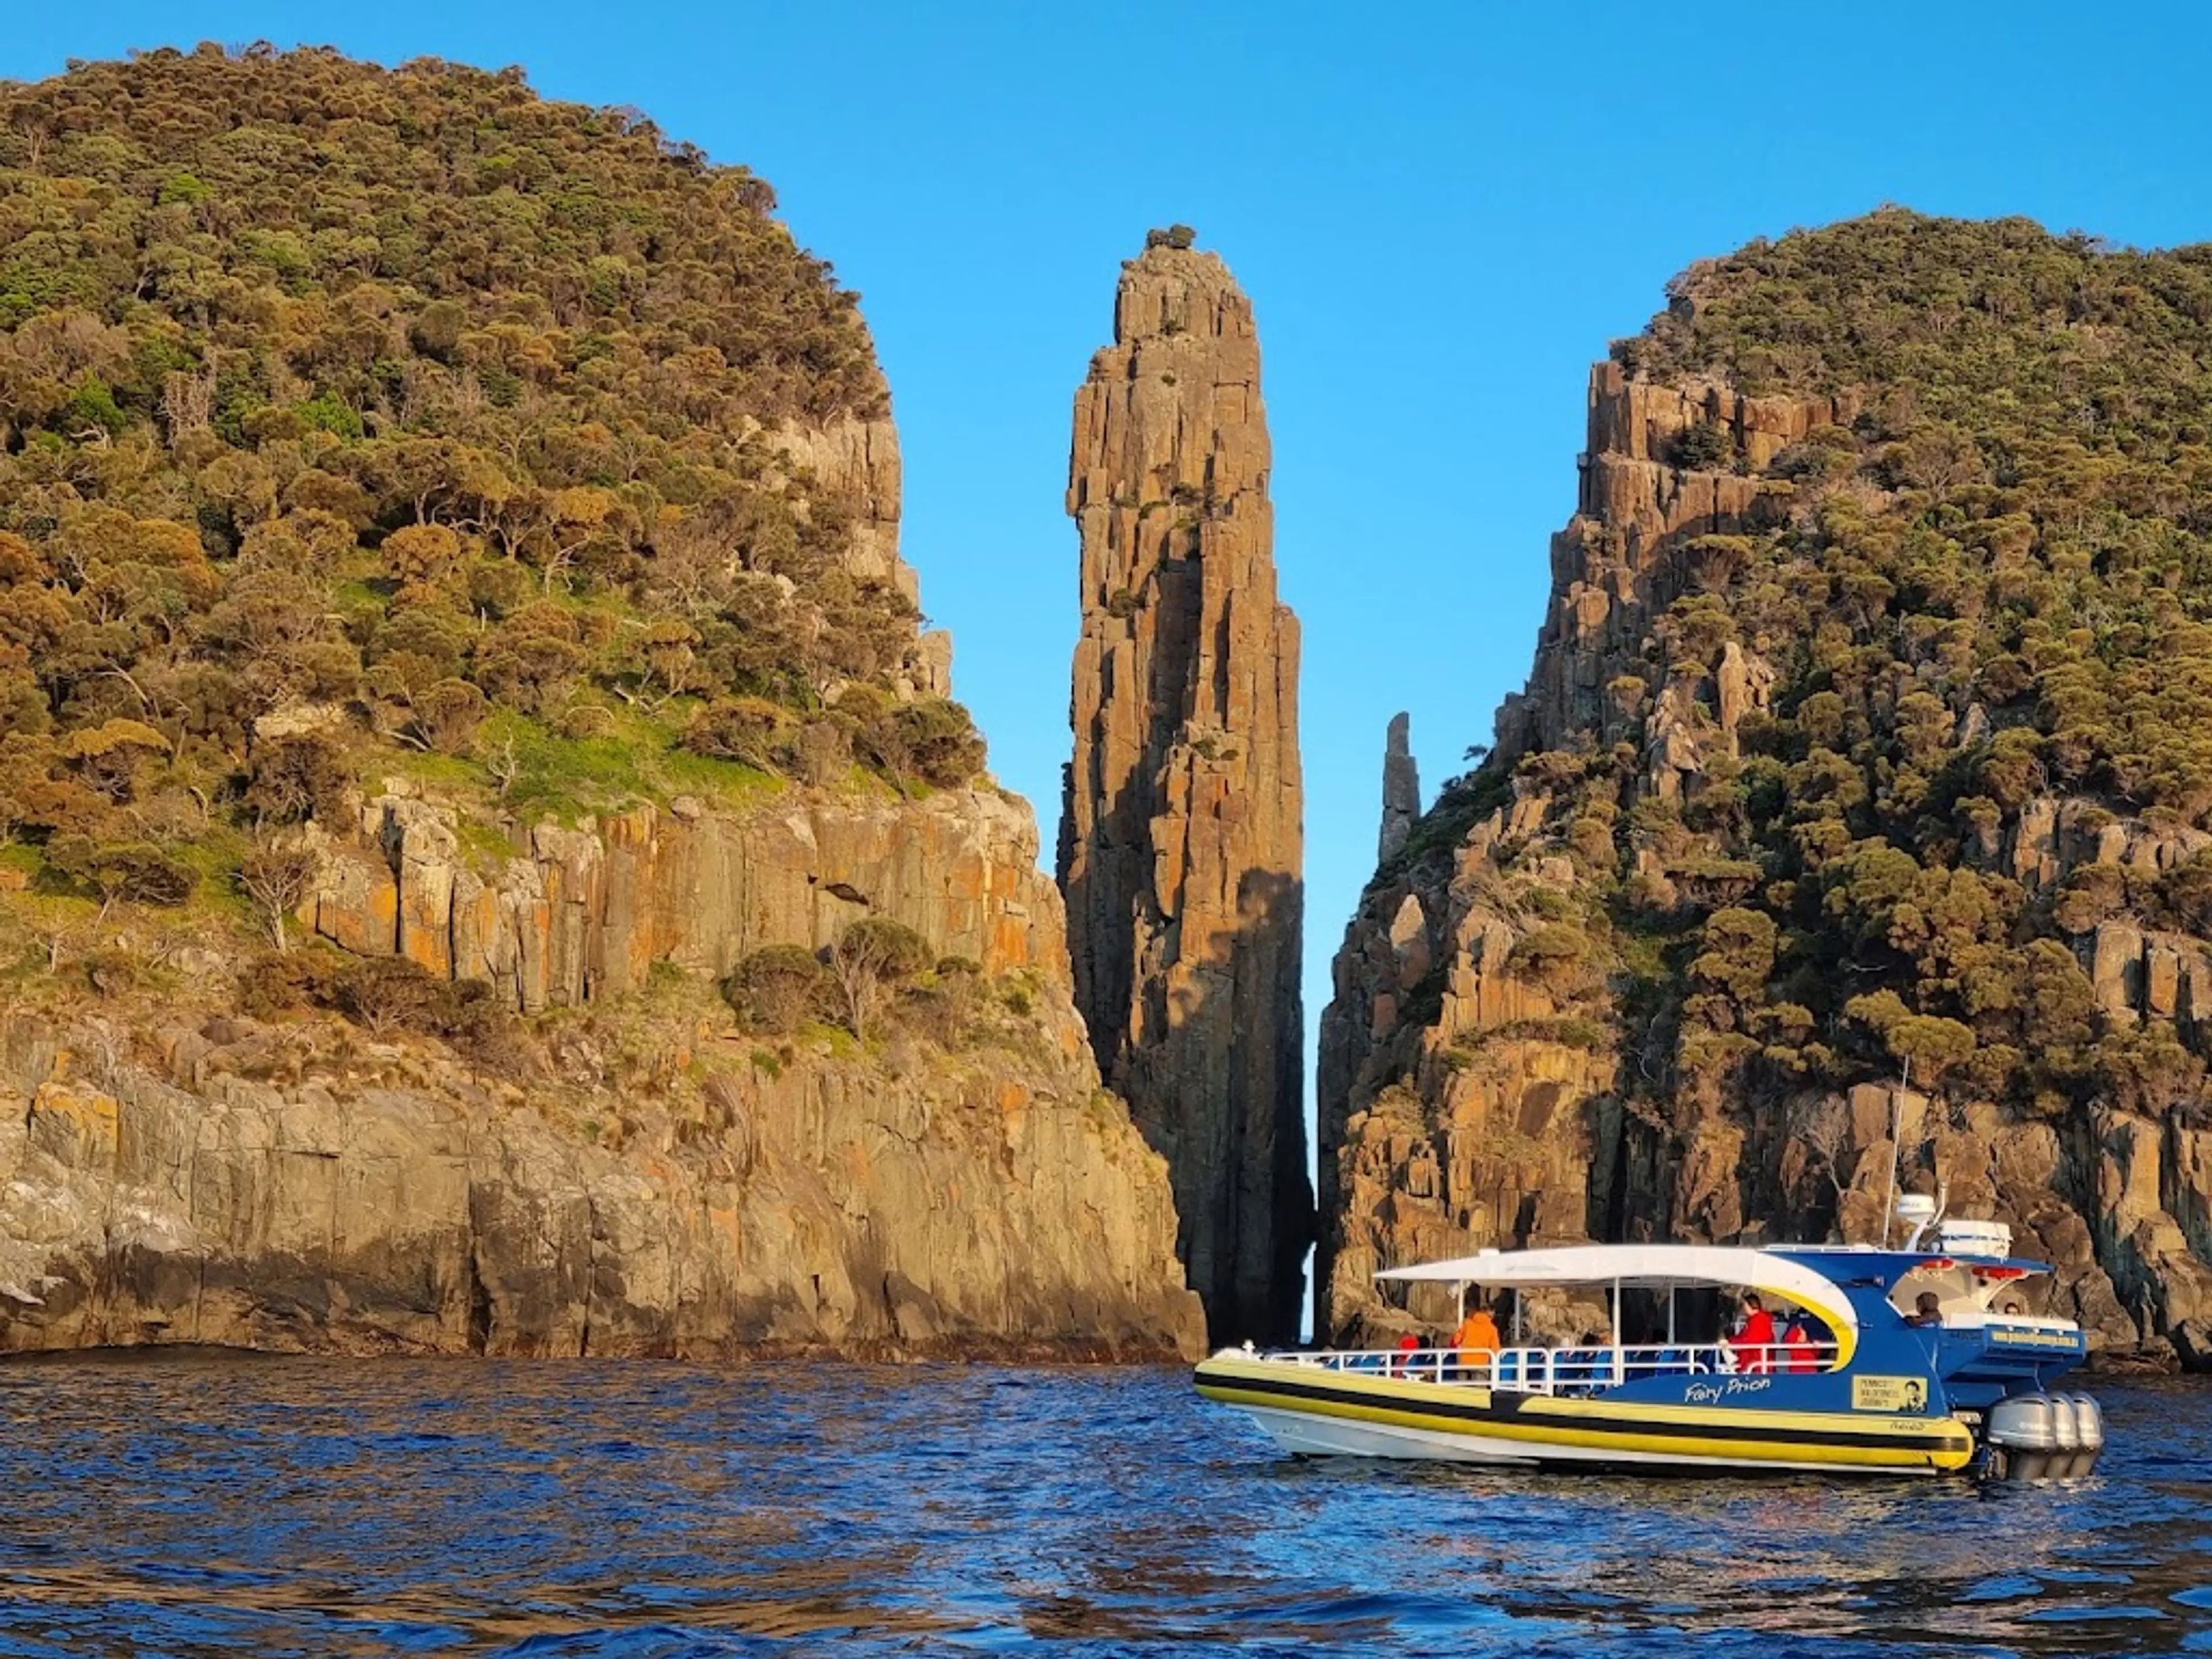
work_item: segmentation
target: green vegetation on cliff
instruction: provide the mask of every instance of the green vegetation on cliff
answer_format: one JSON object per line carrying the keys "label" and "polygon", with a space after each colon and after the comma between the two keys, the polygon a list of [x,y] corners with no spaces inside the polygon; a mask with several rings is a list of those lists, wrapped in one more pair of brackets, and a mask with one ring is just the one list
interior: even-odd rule
{"label": "green vegetation on cliff", "polygon": [[525,811],[591,809],[641,794],[741,793],[767,773],[832,782],[855,761],[902,787],[963,783],[981,766],[981,745],[958,706],[913,693],[917,617],[890,577],[854,558],[851,493],[817,486],[808,439],[884,415],[885,394],[853,298],[774,221],[765,184],[667,140],[635,114],[542,101],[520,79],[427,60],[389,71],[325,52],[201,49],[82,67],[40,85],[0,87],[0,839],[42,848],[41,884],[159,905],[185,897],[253,830],[330,815],[355,777],[408,769]]}
{"label": "green vegetation on cliff", "polygon": [[1966,422],[1980,436],[2073,436],[2088,451],[2111,447],[2141,460],[2204,442],[2212,371],[2205,361],[2207,329],[2212,329],[2212,244],[2151,252],[2115,248],[2079,232],[2056,237],[2026,218],[1985,222],[1934,219],[1897,209],[1825,229],[1799,232],[1692,266],[1668,284],[1669,306],[1638,336],[1616,343],[1614,358],[1647,380],[1718,378],[1750,394],[1879,387],[1913,398],[1929,419]]}
{"label": "green vegetation on cliff", "polygon": [[[2196,1100],[2205,1073],[2188,1018],[2139,1021],[2141,941],[2094,949],[2102,923],[2212,935],[2212,246],[2139,254],[2017,221],[1968,224],[1891,210],[1695,266],[1671,286],[1669,309],[1613,355],[1638,380],[1719,382],[1750,394],[1844,393],[1859,412],[1847,426],[1817,427],[1763,466],[1757,504],[1724,533],[1684,536],[1650,576],[1654,623],[1642,654],[1606,687],[1625,720],[1566,750],[1515,757],[1522,788],[1561,794],[1588,914],[1524,939],[1516,970],[1595,994],[1607,977],[1632,1017],[1631,1091],[1659,1084],[1711,1101],[1891,1076],[1909,1060],[1915,1083],[2045,1112],[2094,1101],[2152,1111]],[[1714,422],[1675,435],[1674,464],[1749,471],[1741,434]],[[1652,787],[1662,709],[1703,750],[1677,793]],[[1723,741],[1718,683],[1728,653],[1772,676]],[[1463,785],[1442,809],[1464,823],[1495,775]]]}

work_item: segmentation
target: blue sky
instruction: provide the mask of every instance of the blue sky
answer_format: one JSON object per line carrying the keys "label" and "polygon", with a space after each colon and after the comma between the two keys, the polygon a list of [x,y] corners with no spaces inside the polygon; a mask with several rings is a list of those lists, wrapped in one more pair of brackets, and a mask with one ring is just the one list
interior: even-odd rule
{"label": "blue sky", "polygon": [[1273,437],[1280,586],[1304,624],[1310,1019],[1327,998],[1328,962],[1372,863],[1384,723],[1407,708],[1429,794],[1525,675],[1548,583],[1547,538],[1571,509],[1587,366],[1658,307],[1667,276],[1698,258],[1892,202],[1956,216],[2018,214],[2147,246],[2212,239],[2212,103],[2202,93],[2212,17],[2202,6],[1766,6],[1119,3],[606,6],[135,4],[18,7],[0,34],[0,77],[38,79],[78,58],[202,40],[327,43],[388,63],[422,54],[526,69],[547,95],[644,108],[666,132],[769,178],[797,235],[859,289],[890,379],[907,463],[906,544],[931,616],[957,636],[956,684],[989,736],[996,772],[1038,805],[1049,854],[1066,728],[1077,544],[1062,507],[1072,392],[1109,332],[1117,270],[1151,226],[1183,220],[1225,257],[1255,301]]}

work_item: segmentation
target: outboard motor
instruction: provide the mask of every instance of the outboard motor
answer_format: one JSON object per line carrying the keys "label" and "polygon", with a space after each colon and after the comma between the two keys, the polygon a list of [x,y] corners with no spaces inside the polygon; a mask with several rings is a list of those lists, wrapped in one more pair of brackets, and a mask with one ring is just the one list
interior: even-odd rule
{"label": "outboard motor", "polygon": [[2074,1459],[2080,1445],[2077,1419],[2072,1395],[2055,1392],[2048,1396],[2052,1417],[2054,1447],[2050,1472],[2052,1478],[2064,1478],[2071,1474]]}
{"label": "outboard motor", "polygon": [[1990,1409],[1985,1422],[1985,1439],[1995,1454],[1992,1472],[2002,1476],[2027,1480],[2048,1479],[2056,1447],[2055,1416],[2049,1398],[2040,1394],[2007,1396]]}
{"label": "outboard motor", "polygon": [[1995,1454],[1990,1473],[2021,1480],[2066,1478],[2093,1471],[2105,1439],[2100,1410],[2089,1396],[2035,1394],[2008,1396],[1996,1403],[1987,1414],[1984,1436]]}
{"label": "outboard motor", "polygon": [[2102,1449],[2105,1437],[2100,1408],[2091,1396],[2084,1395],[2056,1397],[2069,1400],[2073,1407],[2076,1434],[2076,1449],[2064,1473],[2070,1476],[2086,1476],[2094,1471]]}

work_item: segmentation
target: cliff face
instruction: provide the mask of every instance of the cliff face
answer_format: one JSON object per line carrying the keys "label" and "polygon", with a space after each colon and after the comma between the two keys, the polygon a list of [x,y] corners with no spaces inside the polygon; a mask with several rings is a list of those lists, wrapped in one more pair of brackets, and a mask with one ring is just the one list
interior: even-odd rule
{"label": "cliff face", "polygon": [[[1798,261],[1843,274],[1834,306],[1852,307],[1859,238],[1890,244],[1893,278],[1934,237],[1974,232],[1900,215],[1823,234],[1683,279],[1670,315],[1593,372],[1577,514],[1552,544],[1553,593],[1527,689],[1498,712],[1497,750],[1480,771],[1451,782],[1394,852],[1395,801],[1385,799],[1383,859],[1338,952],[1322,1037],[1319,1328],[1365,1342],[1449,1316],[1441,1303],[1379,1297],[1376,1268],[1474,1249],[1589,1238],[1876,1239],[1893,1153],[1904,1189],[1941,1194],[1953,1213],[2008,1220],[2021,1253],[2057,1265],[2049,1307],[2081,1319],[2106,1355],[2212,1364],[2212,1127],[2203,1116],[2212,950],[2194,892],[2212,843],[2184,775],[2202,716],[2148,707],[2165,678],[2192,677],[2194,587],[2177,572],[2165,597],[2075,550],[2070,527],[2101,512],[2105,535],[2166,536],[2196,508],[2186,490],[2143,491],[2109,447],[2033,425],[2041,351],[1987,382],[2023,388],[2014,404],[1987,402],[1974,342],[1934,340],[1898,382],[1775,390],[1765,326]],[[2112,678],[2085,678],[2068,612],[2142,616],[2139,634],[2103,634]],[[1765,374],[1649,376],[1654,360],[1696,361],[1706,333],[1726,337]],[[2127,653],[2163,636],[2146,678],[2129,681]],[[2155,457],[2160,428],[2148,420],[2132,441]],[[1979,415],[1983,448],[1952,434]]]}
{"label": "cliff face", "polygon": [[[397,950],[441,975],[484,977],[513,1007],[555,1010],[536,1075],[322,1021],[243,1019],[228,1012],[216,952],[187,953],[183,994],[155,1005],[124,995],[9,1019],[0,1057],[0,1349],[192,1341],[281,1349],[718,1356],[820,1346],[870,1354],[1164,1355],[1197,1346],[1200,1314],[1177,1270],[1164,1170],[1098,1081],[1068,996],[1057,893],[1036,872],[1036,836],[1026,810],[981,791],[856,810],[823,800],[773,805],[752,817],[643,808],[608,823],[532,830],[532,853],[471,868],[456,848],[453,810],[405,794],[368,802],[357,838],[324,848],[323,872],[301,916],[357,953]],[[878,1055],[827,1030],[786,1042],[733,1030],[707,978],[762,942],[828,943],[866,915],[896,918],[1011,991],[945,1048],[899,1036]]]}
{"label": "cliff face", "polygon": [[947,792],[913,804],[796,794],[742,814],[711,811],[685,796],[663,809],[643,804],[573,830],[549,822],[509,829],[527,848],[514,857],[465,856],[453,811],[418,799],[404,781],[393,781],[404,793],[378,794],[362,807],[357,834],[347,843],[318,837],[319,872],[301,915],[319,935],[354,952],[402,955],[440,977],[489,981],[504,1002],[527,1014],[639,991],[658,963],[719,979],[753,951],[780,943],[823,950],[864,917],[886,915],[916,929],[940,954],[969,959],[991,974],[1036,969],[1066,989],[1065,951],[1056,894],[1023,860],[1035,860],[1036,836],[1027,806],[988,790]]}
{"label": "cliff face", "polygon": [[1178,1249],[1217,1339],[1296,1337],[1311,1206],[1305,1169],[1301,1052],[1302,791],[1297,734],[1297,623],[1276,596],[1267,482],[1270,459],[1251,307],[1217,256],[1158,244],[1125,266],[1115,304],[1115,344],[1097,355],[1076,398],[1068,506],[1080,529],[1081,633],[1073,666],[1074,749],[1061,821],[1058,874],[1068,906],[1076,993],[1103,1074],[1129,1098],[1138,1126],[1169,1160],[1182,1226]]}

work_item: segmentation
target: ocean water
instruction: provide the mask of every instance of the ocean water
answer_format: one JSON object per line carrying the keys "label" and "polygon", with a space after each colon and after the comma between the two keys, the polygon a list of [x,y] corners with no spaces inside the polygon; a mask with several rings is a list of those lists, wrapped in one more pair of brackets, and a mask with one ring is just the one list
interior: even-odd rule
{"label": "ocean water", "polygon": [[2051,1486],[1541,1476],[1344,1462],[1290,1463],[1237,1415],[1195,1400],[1180,1370],[382,1361],[171,1355],[0,1365],[0,1655],[206,1656],[1142,1653],[1818,1656],[2212,1653],[2212,1389],[2182,1382],[2094,1382],[2115,1443],[2095,1479]]}

